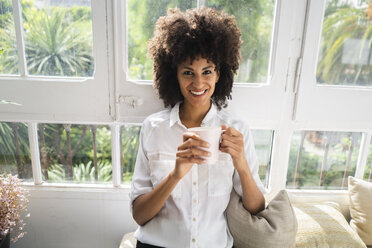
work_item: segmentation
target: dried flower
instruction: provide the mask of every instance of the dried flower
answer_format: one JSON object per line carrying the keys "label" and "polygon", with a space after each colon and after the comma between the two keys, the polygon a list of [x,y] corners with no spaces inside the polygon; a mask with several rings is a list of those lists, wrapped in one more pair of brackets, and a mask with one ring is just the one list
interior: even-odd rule
{"label": "dried flower", "polygon": [[[23,220],[22,216],[27,210],[27,206],[29,202],[28,198],[30,197],[29,191],[21,187],[21,180],[17,176],[13,176],[9,174],[5,177],[4,175],[0,175],[0,239],[10,233],[14,234],[12,240],[14,242],[23,237],[27,233],[23,231],[25,224]],[[23,218],[29,218],[30,214],[28,212]]]}

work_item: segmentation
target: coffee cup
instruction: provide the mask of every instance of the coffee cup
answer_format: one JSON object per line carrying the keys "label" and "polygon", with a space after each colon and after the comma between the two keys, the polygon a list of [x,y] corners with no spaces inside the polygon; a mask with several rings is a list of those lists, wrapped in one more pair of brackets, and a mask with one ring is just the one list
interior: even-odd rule
{"label": "coffee cup", "polygon": [[206,160],[205,164],[214,164],[218,161],[219,153],[219,147],[220,143],[221,135],[223,131],[220,127],[197,127],[193,128],[189,128],[188,131],[191,132],[196,133],[203,140],[209,143],[211,147],[207,148],[203,148],[205,147],[201,148],[210,152],[210,156],[206,157],[201,157]]}

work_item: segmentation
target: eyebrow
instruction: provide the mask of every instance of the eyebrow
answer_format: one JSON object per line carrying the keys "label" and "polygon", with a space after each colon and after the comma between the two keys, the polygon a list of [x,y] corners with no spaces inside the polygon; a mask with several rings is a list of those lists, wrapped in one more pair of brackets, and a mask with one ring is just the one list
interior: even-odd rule
{"label": "eyebrow", "polygon": [[[211,65],[203,68],[201,69],[204,70],[214,67]],[[184,69],[192,70],[193,72],[193,68],[185,66]]]}

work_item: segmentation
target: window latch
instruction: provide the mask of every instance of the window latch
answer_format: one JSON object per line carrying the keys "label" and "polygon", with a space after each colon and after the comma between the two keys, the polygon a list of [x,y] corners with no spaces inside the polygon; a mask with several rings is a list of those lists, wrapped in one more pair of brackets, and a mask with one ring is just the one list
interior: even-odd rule
{"label": "window latch", "polygon": [[124,103],[132,107],[133,108],[138,107],[142,105],[143,105],[143,99],[137,96],[125,96],[121,95],[120,97],[119,95],[119,103]]}

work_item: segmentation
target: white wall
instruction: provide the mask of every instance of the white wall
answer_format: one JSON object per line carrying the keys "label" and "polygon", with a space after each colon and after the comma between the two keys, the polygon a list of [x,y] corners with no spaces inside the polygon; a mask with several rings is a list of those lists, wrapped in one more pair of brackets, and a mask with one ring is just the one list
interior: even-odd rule
{"label": "white wall", "polygon": [[107,189],[103,188],[85,188],[47,187],[43,186],[33,186],[27,187],[31,194],[29,206],[30,218],[26,220],[27,224],[25,227],[27,234],[21,239],[10,246],[14,248],[78,248],[118,248],[122,237],[125,233],[130,232],[135,230],[137,226],[130,213],[129,208],[128,187],[124,188],[111,188]]}

